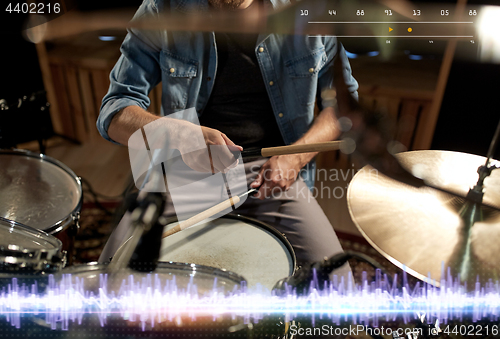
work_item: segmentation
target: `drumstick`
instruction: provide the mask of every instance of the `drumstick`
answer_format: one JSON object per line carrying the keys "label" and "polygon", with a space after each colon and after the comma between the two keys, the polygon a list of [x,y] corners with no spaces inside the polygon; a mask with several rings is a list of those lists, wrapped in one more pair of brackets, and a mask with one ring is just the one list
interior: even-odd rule
{"label": "drumstick", "polygon": [[241,153],[242,158],[255,157],[261,156],[264,157],[270,157],[278,155],[282,155],[302,153],[317,152],[321,152],[335,150],[339,150],[343,141],[328,141],[330,142],[325,142],[305,144],[293,145],[274,147],[263,148],[254,150],[243,150]]}
{"label": "drumstick", "polygon": [[184,221],[180,223],[171,229],[168,230],[163,233],[162,238],[167,237],[178,232],[194,225],[216,214],[223,211],[228,208],[240,202],[240,201],[243,196],[252,194],[258,191],[255,189],[251,189],[244,193],[239,196],[235,196],[224,201]]}

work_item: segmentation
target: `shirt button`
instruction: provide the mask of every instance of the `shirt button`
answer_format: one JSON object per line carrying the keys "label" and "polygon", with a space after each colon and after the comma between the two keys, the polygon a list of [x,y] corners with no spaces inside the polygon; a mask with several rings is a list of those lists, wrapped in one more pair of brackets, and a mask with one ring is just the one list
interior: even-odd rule
{"label": "shirt button", "polygon": [[211,77],[207,77],[207,80],[210,81],[211,81],[212,78]]}
{"label": "shirt button", "polygon": [[273,80],[272,82],[271,80],[269,83],[270,86],[273,86],[274,84]]}
{"label": "shirt button", "polygon": [[174,73],[175,71],[175,69],[173,68],[171,68],[169,69],[170,73]]}
{"label": "shirt button", "polygon": [[283,113],[279,113],[278,115],[281,119],[284,115]]}
{"label": "shirt button", "polygon": [[257,50],[261,53],[265,50],[263,49],[265,48],[261,47]]}
{"label": "shirt button", "polygon": [[313,73],[315,69],[314,68],[310,68],[309,71],[311,73]]}

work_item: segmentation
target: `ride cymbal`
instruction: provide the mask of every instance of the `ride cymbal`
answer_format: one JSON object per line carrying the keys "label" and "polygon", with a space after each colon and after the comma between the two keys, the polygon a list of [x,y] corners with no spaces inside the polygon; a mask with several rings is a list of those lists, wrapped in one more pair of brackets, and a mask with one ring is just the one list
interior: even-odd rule
{"label": "ride cymbal", "polygon": [[[418,278],[424,280],[430,275],[433,284],[440,286],[440,279],[446,279],[447,267],[454,278],[460,275],[461,281],[466,281],[468,288],[473,288],[477,278],[483,283],[489,279],[496,280],[500,278],[500,258],[497,254],[500,237],[500,212],[486,206],[474,204],[458,197],[427,187],[416,188],[389,178],[367,165],[355,175],[348,189],[348,205],[352,219],[365,238],[382,254],[393,263]],[[486,158],[464,153],[445,151],[413,151],[396,154],[398,161],[412,173],[434,186],[466,195],[471,187],[475,185],[478,179],[477,168],[485,164]],[[491,175],[485,179],[484,202],[493,206],[500,206],[500,171],[493,171]],[[500,162],[493,160],[491,163],[498,166]],[[445,268],[443,277],[441,270]]]}

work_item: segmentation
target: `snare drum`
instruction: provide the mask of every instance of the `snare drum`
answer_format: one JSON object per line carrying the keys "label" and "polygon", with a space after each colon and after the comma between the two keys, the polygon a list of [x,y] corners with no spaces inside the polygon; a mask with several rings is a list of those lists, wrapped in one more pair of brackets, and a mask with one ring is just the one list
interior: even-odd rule
{"label": "snare drum", "polygon": [[62,241],[64,250],[68,251],[68,263],[71,264],[74,244],[83,197],[81,184],[80,180],[71,169],[55,159],[45,155],[21,150],[0,150],[0,210],[0,217],[20,223],[53,235]]}
{"label": "snare drum", "polygon": [[[244,277],[248,283],[248,287],[253,287],[259,284],[271,291],[277,281],[294,273],[296,262],[295,254],[291,245],[285,236],[269,225],[251,218],[230,214],[223,217],[197,225],[162,239],[161,251],[159,261],[168,261],[192,263],[219,268],[234,272]],[[166,225],[165,230],[175,227],[176,223]]]}
{"label": "snare drum", "polygon": [[64,266],[66,262],[65,252],[62,251],[62,244],[60,240],[44,232],[21,224],[16,222],[0,218],[0,278],[4,278],[21,277],[25,274],[36,276],[45,275],[49,273],[54,273],[61,270]]}
{"label": "snare drum", "polygon": [[[240,333],[248,330],[242,316],[221,312],[218,300],[242,292],[245,282],[244,278],[234,273],[200,265],[181,263],[159,263],[153,272],[140,272],[125,268],[114,271],[110,270],[108,264],[92,263],[72,266],[62,270],[60,275],[56,275],[56,282],[62,279],[70,279],[74,283],[79,280],[85,294],[99,296],[103,293],[118,300],[114,305],[119,305],[119,309],[105,310],[106,305],[100,305],[108,316],[103,327],[97,327],[94,331],[101,329],[103,337],[115,336],[135,338],[135,334],[140,334],[140,337],[151,337],[146,331],[161,331],[161,337],[179,336],[198,336],[202,334],[230,337],[230,332]],[[193,303],[201,300],[202,308],[195,308],[189,301]],[[144,312],[145,305],[151,308],[151,312]],[[82,331],[79,326],[75,324],[74,331]],[[215,312],[210,310],[211,305],[215,308]],[[96,301],[106,300],[104,296]],[[126,301],[121,303],[122,298]]]}

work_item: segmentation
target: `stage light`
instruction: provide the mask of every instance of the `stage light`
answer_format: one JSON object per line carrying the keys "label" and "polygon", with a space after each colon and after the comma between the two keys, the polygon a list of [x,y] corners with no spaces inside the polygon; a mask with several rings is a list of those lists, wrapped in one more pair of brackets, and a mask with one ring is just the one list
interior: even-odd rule
{"label": "stage light", "polygon": [[481,61],[486,62],[500,63],[500,7],[496,6],[485,6],[480,11],[478,23],[478,34],[480,42],[479,54]]}

